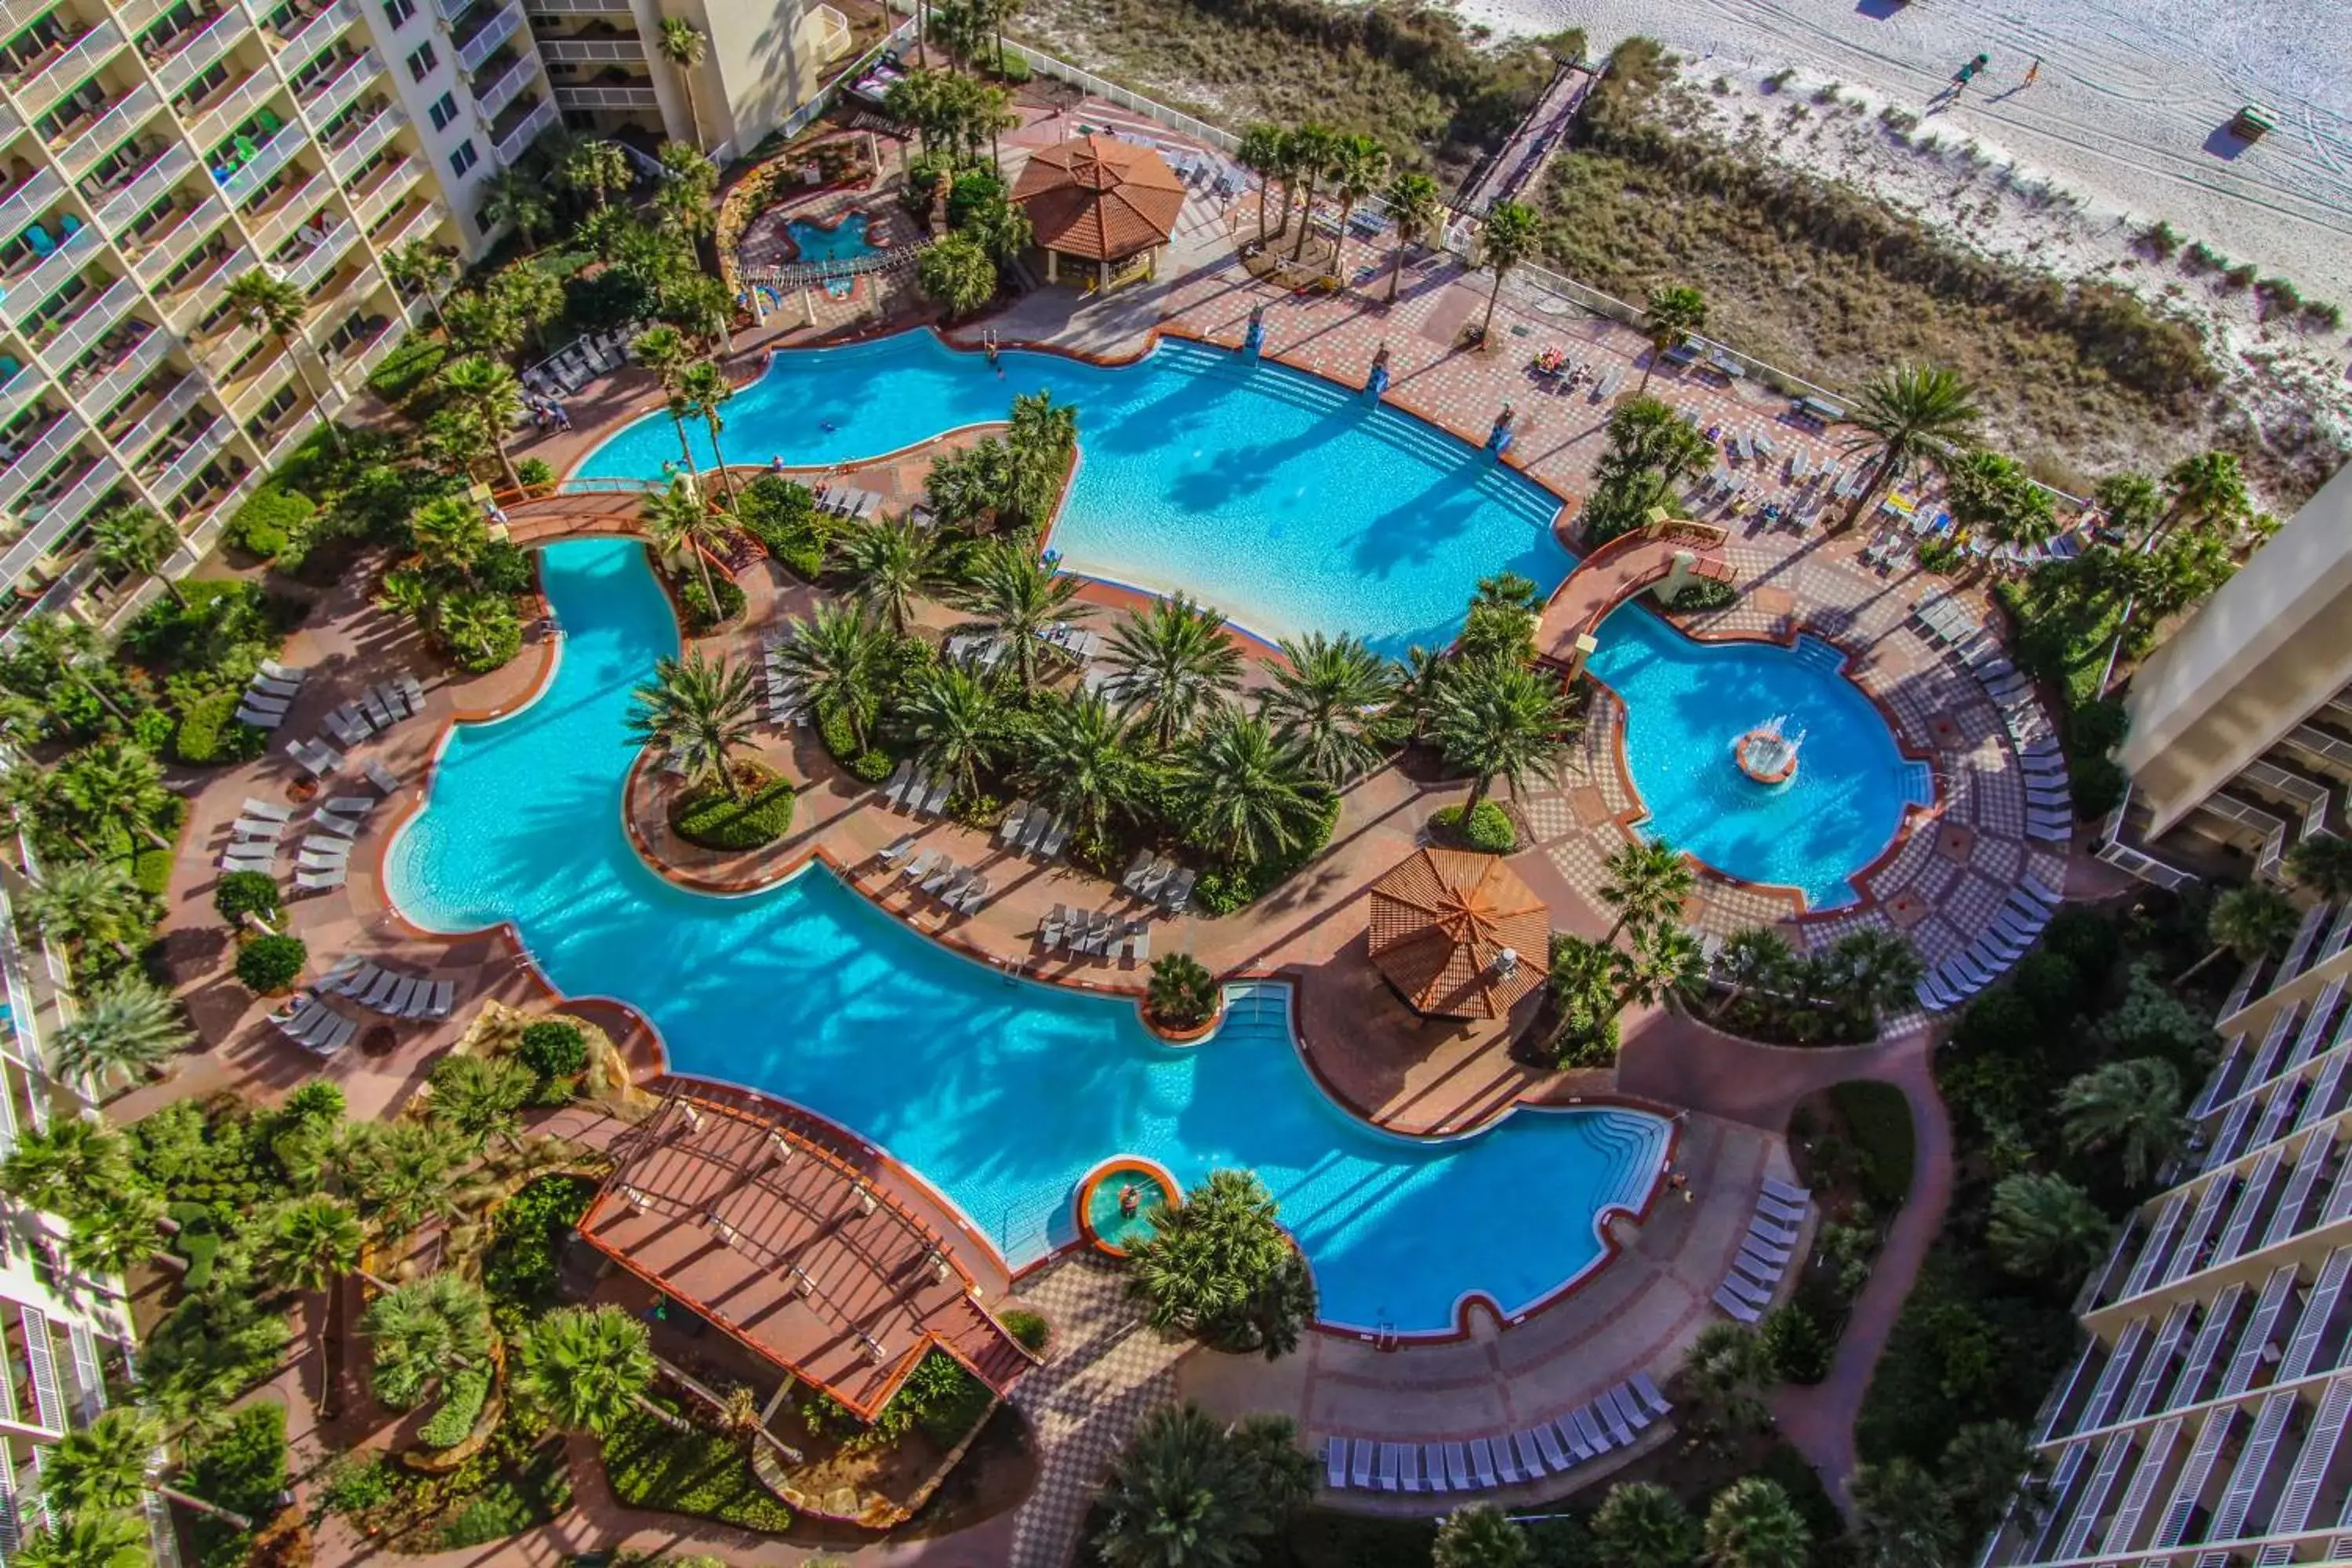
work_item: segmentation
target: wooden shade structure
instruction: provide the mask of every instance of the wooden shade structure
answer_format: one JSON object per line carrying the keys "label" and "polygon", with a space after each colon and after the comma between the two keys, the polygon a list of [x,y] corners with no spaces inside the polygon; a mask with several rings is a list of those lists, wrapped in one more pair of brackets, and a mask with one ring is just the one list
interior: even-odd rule
{"label": "wooden shade structure", "polygon": [[1165,246],[1173,234],[1187,192],[1182,182],[1158,151],[1097,133],[1058,143],[1033,153],[1010,197],[1030,217],[1036,244],[1047,253],[1049,281],[1057,277],[1060,258],[1084,263],[1105,278],[1110,266]]}
{"label": "wooden shade structure", "polygon": [[1497,1019],[1545,981],[1550,923],[1545,904],[1498,857],[1462,851],[1423,848],[1383,877],[1370,889],[1369,950],[1375,965],[1415,1011],[1437,1016]]}

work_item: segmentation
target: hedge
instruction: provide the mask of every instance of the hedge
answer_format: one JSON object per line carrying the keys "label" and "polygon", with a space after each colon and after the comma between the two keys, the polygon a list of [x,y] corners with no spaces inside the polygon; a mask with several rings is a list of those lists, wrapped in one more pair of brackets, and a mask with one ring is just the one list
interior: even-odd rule
{"label": "hedge", "polygon": [[307,961],[307,947],[300,939],[287,933],[259,936],[241,948],[236,962],[236,973],[240,982],[257,994],[274,993],[291,984],[300,974]]}
{"label": "hedge", "polygon": [[835,706],[820,711],[819,733],[829,754],[859,781],[874,785],[887,781],[896,765],[891,756],[872,748],[862,752],[856,750],[855,732],[845,710]]}
{"label": "hedge", "polygon": [[519,1058],[543,1079],[568,1077],[584,1070],[590,1056],[584,1036],[576,1026],[558,1020],[545,1019],[528,1026],[523,1031],[517,1048]]}
{"label": "hedge", "polygon": [[1461,806],[1446,806],[1432,814],[1432,826],[1472,849],[1488,854],[1507,854],[1516,847],[1516,833],[1507,812],[1496,801],[1482,799],[1465,828]]}
{"label": "hedge", "polygon": [[696,1427],[682,1435],[642,1411],[632,1408],[601,1441],[606,1477],[615,1497],[627,1507],[704,1517],[748,1530],[772,1532],[789,1529],[793,1516],[753,1475],[745,1447],[732,1437]]}
{"label": "hedge", "polygon": [[[275,1512],[277,1499],[288,1485],[286,1409],[282,1404],[265,1400],[237,1411],[222,1435],[192,1454],[181,1487],[188,1493],[257,1521]],[[188,1521],[199,1560],[207,1568],[225,1568],[246,1562],[251,1537],[215,1517],[199,1514]]]}
{"label": "hedge", "polygon": [[709,594],[706,593],[698,575],[688,581],[678,595],[689,632],[698,635],[709,632],[743,613],[746,605],[746,596],[741,587],[731,579],[722,574],[712,577],[712,585],[719,598],[715,614]]}
{"label": "hedge", "polygon": [[773,843],[790,831],[795,794],[793,784],[755,763],[737,766],[736,778],[745,795],[740,801],[730,796],[724,785],[713,781],[683,793],[672,809],[671,825],[690,844],[715,850],[750,850]]}
{"label": "hedge", "polygon": [[317,512],[317,503],[302,493],[265,483],[235,512],[227,531],[229,539],[241,548],[263,559],[273,558],[287,547],[292,531]]}
{"label": "hedge", "polygon": [[451,1448],[469,1436],[488,1398],[490,1382],[487,1369],[467,1368],[449,1376],[442,1403],[430,1418],[417,1430],[417,1439],[424,1447],[437,1450]]}
{"label": "hedge", "polygon": [[197,766],[247,761],[263,754],[268,738],[264,731],[235,720],[240,696],[234,690],[215,693],[192,702],[184,710],[172,739],[172,753],[179,761]]}
{"label": "hedge", "polygon": [[1860,1180],[1866,1200],[1881,1211],[1900,1205],[1909,1194],[1915,1162],[1915,1136],[1909,1104],[1902,1090],[1892,1084],[1873,1080],[1851,1080],[1832,1086],[1829,1095],[1846,1128],[1847,1137],[1860,1153],[1862,1164]]}
{"label": "hedge", "polygon": [[173,863],[173,852],[168,848],[148,846],[138,850],[133,858],[132,879],[140,890],[152,896],[161,897],[167,891]]}

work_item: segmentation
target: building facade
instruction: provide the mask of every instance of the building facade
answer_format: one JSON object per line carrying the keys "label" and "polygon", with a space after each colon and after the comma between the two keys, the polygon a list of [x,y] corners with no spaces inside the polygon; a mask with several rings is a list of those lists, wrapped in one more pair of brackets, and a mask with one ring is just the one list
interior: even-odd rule
{"label": "building facade", "polygon": [[2222,1012],[2223,1058],[2190,1107],[2196,1134],[2164,1191],[2132,1216],[2075,1305],[2088,1335],[2078,1362],[2050,1393],[2032,1434],[2050,1469],[2045,1509],[2016,1509],[1979,1559],[1986,1568],[2129,1563],[2134,1568],[2219,1568],[2352,1563],[2352,906],[2310,910],[2284,961],[2249,968]]}

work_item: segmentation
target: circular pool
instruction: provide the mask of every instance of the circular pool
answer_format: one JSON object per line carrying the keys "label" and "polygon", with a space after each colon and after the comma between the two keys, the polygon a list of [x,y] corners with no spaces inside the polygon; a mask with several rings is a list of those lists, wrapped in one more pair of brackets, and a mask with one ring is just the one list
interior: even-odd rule
{"label": "circular pool", "polygon": [[1139,1158],[1120,1157],[1097,1167],[1080,1184],[1076,1205],[1081,1234],[1099,1251],[1121,1258],[1150,1237],[1152,1227],[1150,1216],[1157,1207],[1176,1205],[1181,1199],[1176,1181],[1159,1166]]}

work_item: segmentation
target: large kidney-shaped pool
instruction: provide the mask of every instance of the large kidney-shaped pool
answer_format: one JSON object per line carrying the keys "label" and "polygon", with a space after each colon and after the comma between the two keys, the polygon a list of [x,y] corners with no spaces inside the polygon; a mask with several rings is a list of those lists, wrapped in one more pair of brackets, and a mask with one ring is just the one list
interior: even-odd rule
{"label": "large kidney-shaped pool", "polygon": [[565,635],[557,675],[532,704],[498,722],[458,726],[445,746],[426,806],[394,841],[385,866],[390,897],[418,925],[453,934],[510,920],[548,979],[567,994],[612,996],[636,1005],[662,1032],[674,1070],[761,1089],[849,1127],[929,1180],[1017,1266],[1073,1237],[1072,1202],[1085,1173],[1114,1155],[1140,1154],[1190,1184],[1219,1166],[1249,1166],[1264,1177],[1313,1268],[1327,1322],[1412,1333],[1451,1329],[1461,1299],[1480,1294],[1508,1314],[1536,1303],[1597,1263],[1605,1214],[1643,1205],[1659,1174],[1669,1130],[1661,1118],[1623,1110],[1520,1110],[1478,1134],[1440,1142],[1388,1136],[1341,1112],[1310,1079],[1291,1040],[1286,987],[1235,986],[1227,1026],[1205,1045],[1172,1049],[1142,1029],[1130,1003],[1011,980],[910,931],[818,867],[756,895],[719,899],[678,889],[643,865],[622,831],[629,692],[677,642],[674,620],[637,545],[585,540],[546,549],[542,581]]}

